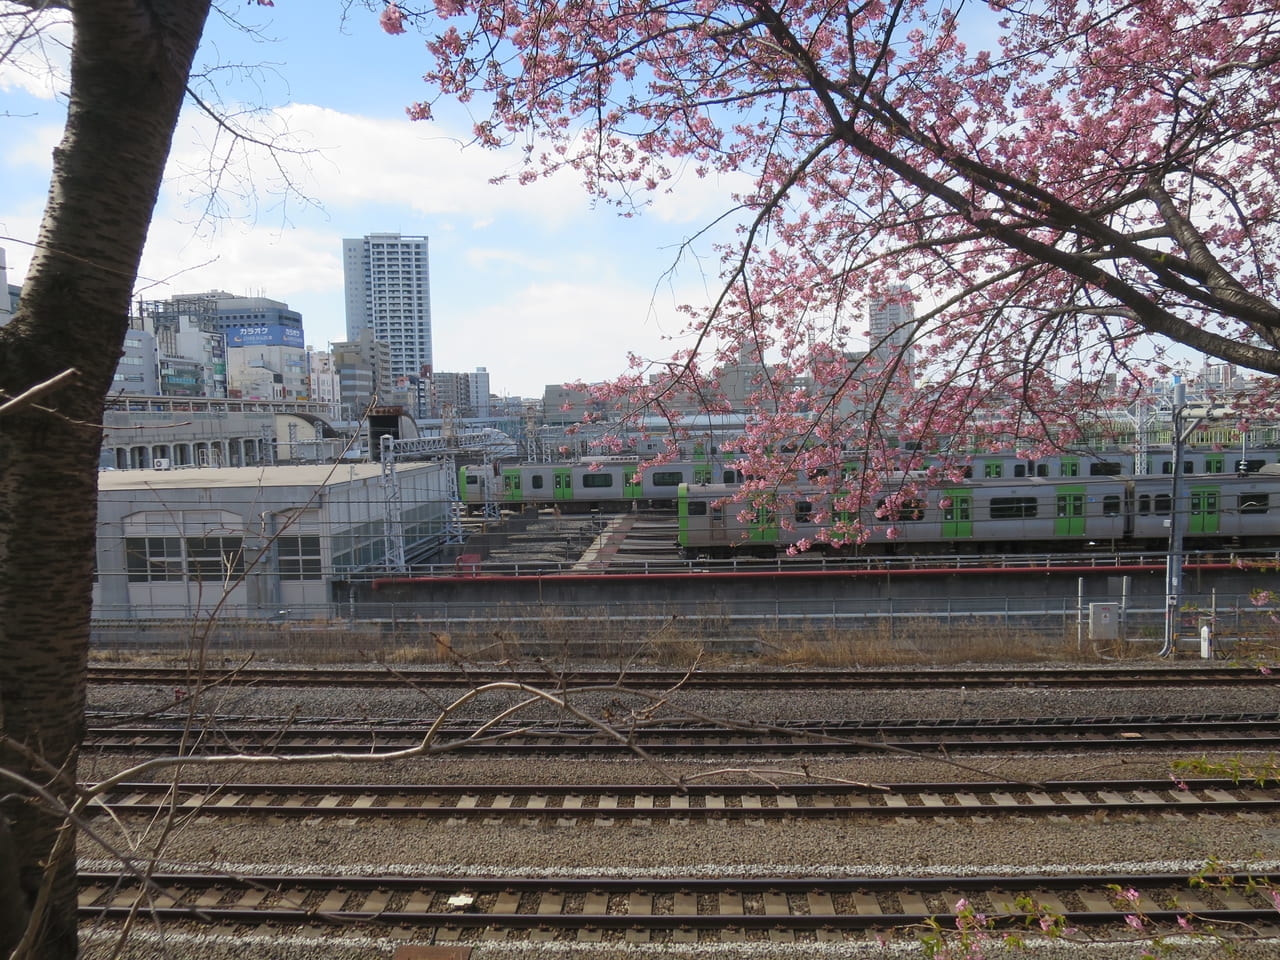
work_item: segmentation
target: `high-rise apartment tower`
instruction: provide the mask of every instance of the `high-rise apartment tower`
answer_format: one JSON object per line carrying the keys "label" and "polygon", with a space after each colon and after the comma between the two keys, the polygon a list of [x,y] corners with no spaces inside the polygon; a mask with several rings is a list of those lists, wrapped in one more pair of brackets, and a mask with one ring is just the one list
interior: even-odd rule
{"label": "high-rise apartment tower", "polygon": [[880,296],[873,296],[869,311],[869,340],[870,352],[887,364],[896,356],[900,357],[901,367],[909,372],[915,365],[915,350],[911,344],[915,334],[915,319],[913,299],[905,285],[892,285]]}
{"label": "high-rise apartment tower", "polygon": [[432,335],[430,301],[428,238],[424,236],[402,236],[397,233],[374,233],[359,239],[343,239],[347,337],[352,341],[358,341],[362,330],[372,331],[373,340],[389,344],[391,375],[396,381],[429,375],[432,368]]}

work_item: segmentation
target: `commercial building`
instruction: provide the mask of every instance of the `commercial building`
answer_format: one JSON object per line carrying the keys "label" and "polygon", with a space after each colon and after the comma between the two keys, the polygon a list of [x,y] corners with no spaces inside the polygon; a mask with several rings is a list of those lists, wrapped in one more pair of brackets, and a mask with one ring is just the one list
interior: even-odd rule
{"label": "commercial building", "polygon": [[893,285],[872,299],[869,309],[869,355],[886,364],[895,358],[900,358],[900,367],[910,378],[915,364],[915,351],[911,344],[916,334],[914,305],[911,293],[905,285]]}
{"label": "commercial building", "polygon": [[425,406],[424,416],[435,418],[451,415],[460,418],[486,418],[490,416],[489,376],[486,368],[480,367],[471,373],[434,372],[424,380],[428,395]]}
{"label": "commercial building", "polygon": [[146,330],[131,327],[125,336],[122,355],[117,365],[112,387],[112,394],[160,395],[158,375],[158,355],[155,335]]}
{"label": "commercial building", "polygon": [[[183,397],[227,397],[226,362],[226,340],[216,321],[216,308],[211,300],[173,299],[161,301],[144,301],[139,304],[138,316],[131,321],[131,327],[154,336],[155,358],[158,370],[157,393],[162,396]],[[127,365],[121,363],[116,372],[130,375]]]}
{"label": "commercial building", "polygon": [[433,367],[428,238],[424,236],[402,236],[397,233],[375,233],[360,239],[343,239],[343,256],[347,336],[349,341],[358,341],[363,331],[370,331],[373,339],[388,344],[390,355],[390,375],[397,384],[405,386],[430,375]]}
{"label": "commercial building", "polygon": [[[223,291],[213,291],[177,295],[167,300],[141,302],[139,312],[141,329],[155,332],[160,352],[160,393],[171,396],[222,396],[251,399],[304,399],[310,396],[307,354],[301,314],[282,302],[263,297],[242,297]],[[206,369],[211,354],[218,376],[211,376]]]}
{"label": "commercial building", "polygon": [[330,343],[330,352],[333,367],[338,380],[339,401],[342,418],[346,420],[359,420],[371,405],[387,406],[401,403],[407,392],[397,389],[391,375],[391,358],[389,345],[376,339],[371,329],[364,329],[349,341]]}
{"label": "commercial building", "polygon": [[398,554],[412,560],[429,558],[445,541],[451,513],[451,469],[444,463],[407,463],[396,470],[396,497],[388,497],[380,464],[251,467],[173,471],[103,472],[99,478],[99,517],[93,615],[97,619],[187,618],[216,611],[223,617],[269,617],[286,608],[322,619],[337,615],[344,597],[336,583],[386,569]]}

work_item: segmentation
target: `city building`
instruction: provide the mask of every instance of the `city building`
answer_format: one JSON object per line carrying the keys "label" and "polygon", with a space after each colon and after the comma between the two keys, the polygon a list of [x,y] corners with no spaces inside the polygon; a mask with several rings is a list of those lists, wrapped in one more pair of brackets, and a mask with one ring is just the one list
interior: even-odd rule
{"label": "city building", "polygon": [[[154,336],[158,371],[158,394],[164,396],[197,397],[225,397],[227,393],[226,366],[226,338],[216,322],[214,300],[175,299],[139,302],[138,317],[131,321],[132,326]],[[129,371],[122,365],[117,371],[128,375]]]}
{"label": "city building", "polygon": [[[146,329],[156,329],[159,343],[164,344],[160,331],[175,326],[180,330],[197,327],[206,334],[221,333],[224,343],[221,364],[225,392],[179,393],[161,375],[161,392],[165,395],[225,396],[250,399],[304,399],[309,396],[308,363],[301,314],[288,308],[288,304],[263,297],[242,297],[223,291],[215,290],[198,293],[176,295],[168,300],[142,302],[140,312]],[[170,381],[180,377],[184,383],[197,375],[185,361],[199,359],[188,355],[195,347],[190,340],[182,345],[187,354],[161,357],[161,367],[170,367]]]}
{"label": "city building", "polygon": [[108,470],[187,469],[197,467],[232,467],[291,462],[311,463],[336,461],[351,450],[350,438],[335,430],[333,404],[308,401],[281,401],[149,396],[117,392],[108,397],[103,422],[104,429],[100,466]]}
{"label": "city building", "polygon": [[450,513],[451,467],[443,462],[405,464],[396,469],[396,498],[388,497],[381,464],[275,466],[173,471],[104,472],[99,477],[97,553],[93,618],[100,620],[186,618],[215,611],[226,617],[270,617],[287,608],[297,618],[331,619],[341,613],[347,578],[386,568],[401,555],[410,562],[431,558],[446,540]]}
{"label": "city building", "polygon": [[118,363],[111,390],[113,394],[159,395],[157,343],[153,333],[132,325],[126,334],[123,344],[123,353]]}
{"label": "city building", "polygon": [[427,395],[424,399],[423,417],[437,418],[449,415],[460,418],[488,418],[490,414],[489,376],[485,367],[479,367],[475,372],[461,373],[437,371],[424,378]]}
{"label": "city building", "polygon": [[343,257],[347,339],[354,343],[367,330],[376,341],[388,344],[390,356],[390,377],[398,387],[405,388],[430,375],[433,368],[428,239],[424,236],[402,236],[397,233],[375,233],[360,239],[343,239]]}
{"label": "city building", "polygon": [[915,351],[911,344],[915,335],[915,319],[913,299],[908,287],[899,284],[890,286],[881,294],[872,298],[869,309],[869,354],[882,368],[896,361],[902,377],[908,385],[914,377]]}
{"label": "city building", "polygon": [[316,401],[337,404],[340,399],[340,384],[332,353],[323,351],[316,351],[308,345],[307,350],[309,399]]}
{"label": "city building", "polygon": [[372,330],[363,328],[351,340],[330,343],[330,354],[334,370],[338,380],[339,402],[342,420],[359,420],[371,405],[387,406],[398,404],[405,392],[397,389],[391,374],[391,358],[389,344],[376,339]]}

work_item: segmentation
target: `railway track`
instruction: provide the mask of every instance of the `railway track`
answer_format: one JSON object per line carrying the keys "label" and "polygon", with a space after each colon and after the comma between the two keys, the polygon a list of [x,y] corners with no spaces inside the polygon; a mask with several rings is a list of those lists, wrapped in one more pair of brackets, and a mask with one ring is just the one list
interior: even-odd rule
{"label": "railway track", "polygon": [[1227,779],[1190,779],[1174,783],[1167,779],[1088,781],[899,783],[886,790],[828,783],[785,784],[772,788],[761,784],[707,785],[591,784],[557,785],[508,784],[411,786],[380,784],[291,784],[125,783],[103,796],[97,809],[109,808],[114,816],[181,816],[310,818],[331,817],[448,819],[461,821],[517,819],[566,824],[718,819],[789,820],[859,816],[910,817],[1096,815],[1103,813],[1161,812],[1182,815],[1268,813],[1280,808],[1280,792],[1275,785],[1242,785]]}
{"label": "railway track", "polygon": [[913,689],[1007,687],[1107,687],[1273,685],[1280,682],[1280,675],[1245,666],[1056,669],[1049,668],[961,670],[943,669],[911,670],[850,669],[830,670],[605,670],[503,669],[407,668],[394,670],[372,667],[334,669],[276,668],[208,669],[201,674],[185,668],[148,668],[94,665],[88,669],[91,684],[146,684],[185,689],[211,684],[239,686],[290,687],[315,686],[368,687],[470,687],[487,683],[510,682],[539,686],[625,686],[643,689],[681,687],[715,687],[735,689]]}
{"label": "railway track", "polygon": [[[743,755],[774,756],[853,754],[887,750],[922,752],[987,752],[1063,750],[1206,749],[1280,750],[1280,715],[1270,714],[1217,715],[865,721],[720,726],[701,723],[657,723],[620,730],[626,739],[608,736],[594,727],[555,723],[498,724],[448,723],[438,731],[433,743],[457,753],[522,756],[614,757],[635,755],[636,747],[663,756]],[[214,753],[249,752],[295,757],[337,752],[407,749],[421,744],[433,718],[425,718],[408,725],[362,721],[356,724],[299,723],[283,717],[270,722],[242,723],[223,717],[201,719],[189,728],[182,718],[138,724],[98,719],[90,722],[85,750],[143,753]]]}
{"label": "railway track", "polygon": [[[436,930],[436,941],[523,938],[689,943],[702,941],[733,942],[754,938],[841,941],[860,932],[914,927],[932,919],[953,930],[962,900],[988,917],[994,928],[1037,926],[1042,914],[1063,918],[1072,926],[1124,926],[1126,917],[1141,913],[1147,923],[1176,930],[1179,917],[1194,917],[1197,923],[1274,924],[1276,909],[1261,885],[1280,883],[1280,876],[1227,875],[1221,884],[1203,886],[1182,875],[1007,876],[906,878],[756,878],[564,877],[514,878],[439,877],[155,874],[146,893],[134,877],[110,872],[81,871],[80,908],[84,917],[125,918],[141,903],[148,920],[198,922],[214,925],[271,925],[360,924]],[[1134,900],[1117,893],[1133,889]]]}

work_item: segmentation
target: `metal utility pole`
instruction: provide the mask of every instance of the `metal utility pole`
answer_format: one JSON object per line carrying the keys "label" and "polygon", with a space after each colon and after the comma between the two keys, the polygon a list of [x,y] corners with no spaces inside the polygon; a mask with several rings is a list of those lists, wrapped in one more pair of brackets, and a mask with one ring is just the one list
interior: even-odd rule
{"label": "metal utility pole", "polygon": [[1183,446],[1185,437],[1182,426],[1182,419],[1185,408],[1185,384],[1178,382],[1173,385],[1173,393],[1171,415],[1173,452],[1171,497],[1169,526],[1170,530],[1165,579],[1166,597],[1164,640],[1159,655],[1163,657],[1172,654],[1175,646],[1177,618],[1181,601],[1181,590],[1185,512],[1182,499]]}
{"label": "metal utility pole", "polygon": [[1185,394],[1185,385],[1180,382],[1173,385],[1173,397],[1171,414],[1173,450],[1171,497],[1170,535],[1166,568],[1166,604],[1164,641],[1159,656],[1169,656],[1174,652],[1177,620],[1181,604],[1184,540],[1191,505],[1184,502],[1183,456],[1185,443],[1191,435],[1205,420],[1222,416],[1225,410],[1208,404],[1197,405],[1189,414]]}

